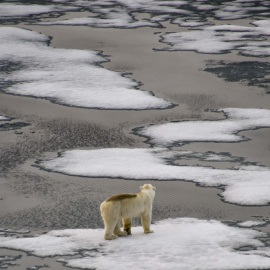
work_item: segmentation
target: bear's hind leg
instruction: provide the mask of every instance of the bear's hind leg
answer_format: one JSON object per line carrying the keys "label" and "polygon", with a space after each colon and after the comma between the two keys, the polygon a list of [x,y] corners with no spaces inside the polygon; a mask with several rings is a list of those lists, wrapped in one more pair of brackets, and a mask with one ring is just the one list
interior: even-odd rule
{"label": "bear's hind leg", "polygon": [[123,221],[124,231],[126,231],[128,235],[131,235],[131,231],[132,219],[130,218],[123,218],[122,221]]}
{"label": "bear's hind leg", "polygon": [[120,218],[116,225],[114,229],[114,235],[121,236],[127,235],[127,232],[125,231],[121,231],[121,220]]}
{"label": "bear's hind leg", "polygon": [[104,219],[105,226],[105,230],[104,239],[107,240],[112,240],[118,238],[118,236],[113,234],[114,229],[117,221],[111,222],[113,221],[109,221]]}

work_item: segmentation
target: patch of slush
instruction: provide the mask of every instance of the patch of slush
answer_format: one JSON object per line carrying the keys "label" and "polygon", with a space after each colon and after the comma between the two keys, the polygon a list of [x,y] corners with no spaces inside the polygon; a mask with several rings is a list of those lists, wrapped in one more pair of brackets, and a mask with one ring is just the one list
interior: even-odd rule
{"label": "patch of slush", "polygon": [[181,166],[169,163],[172,160],[179,159],[177,151],[173,151],[162,148],[142,149],[134,149],[108,148],[110,149],[88,150],[73,150],[64,152],[57,158],[48,160],[40,161],[38,166],[46,170],[72,175],[88,177],[100,177],[119,178],[137,180],[167,180],[192,181],[202,186],[213,187],[219,187],[224,190],[221,195],[225,201],[243,205],[267,205],[270,201],[269,192],[270,194],[270,169],[257,166],[246,166],[235,169],[214,169],[209,167],[189,166]]}
{"label": "patch of slush", "polygon": [[200,29],[183,32],[166,34],[162,36],[162,42],[170,44],[171,46],[161,50],[176,51],[195,51],[199,53],[206,53],[214,54],[227,53],[233,50],[238,50],[240,54],[259,57],[270,56],[270,42],[265,41],[265,37],[270,35],[270,20],[262,20],[260,21],[256,21],[252,23],[255,27],[246,27],[234,25],[227,25],[211,26]]}
{"label": "patch of slush", "polygon": [[107,60],[94,51],[89,51],[66,49],[57,49],[48,46],[49,37],[32,31],[9,27],[2,27],[0,30],[0,62],[4,62],[6,67],[6,65],[20,67],[19,69],[14,69],[10,68],[8,72],[0,70],[0,80],[3,92],[19,95],[46,98],[54,102],[65,105],[89,108],[110,109],[132,109],[136,110],[147,109],[163,109],[171,106],[171,103],[153,96],[150,92],[137,90],[139,83],[125,77],[120,73],[108,70],[96,65]]}
{"label": "patch of slush", "polygon": [[[166,269],[170,270],[179,269],[269,269],[270,265],[270,250],[259,238],[267,237],[267,234],[251,229],[231,227],[214,220],[209,221],[192,218],[180,218],[176,219],[169,219],[158,222],[152,226],[155,232],[151,234],[144,235],[142,231],[142,227],[133,227],[131,236],[121,237],[112,241],[107,241],[103,240],[104,229],[71,229],[55,231],[36,237],[15,239],[10,237],[6,238],[0,237],[0,246],[25,251],[35,255],[44,257],[49,256],[78,255],[73,259],[59,259],[70,267],[77,267],[85,269],[99,269],[106,270],[119,269],[119,264],[124,269],[138,269],[138,264],[141,269]],[[249,251],[241,251],[240,248],[250,246]]]}
{"label": "patch of slush", "polygon": [[187,121],[179,122],[174,122],[150,126],[138,129],[135,133],[149,138],[150,143],[161,146],[169,146],[175,144],[181,145],[188,142],[238,142],[246,140],[248,139],[238,134],[240,131],[247,130],[254,130],[254,129],[270,127],[270,110],[262,109],[249,109],[228,108],[215,111],[217,112],[224,112],[227,118],[222,120]]}
{"label": "patch of slush", "polygon": [[23,256],[19,255],[17,256],[0,256],[0,269],[9,269],[7,268],[12,267],[16,266],[16,260],[20,259]]}
{"label": "patch of slush", "polygon": [[207,66],[204,71],[210,72],[227,81],[232,82],[239,82],[245,85],[259,87],[265,89],[266,93],[270,93],[270,77],[269,79],[270,71],[270,63],[266,62],[254,61],[228,62],[224,61],[214,61],[210,60],[212,61],[208,61]]}

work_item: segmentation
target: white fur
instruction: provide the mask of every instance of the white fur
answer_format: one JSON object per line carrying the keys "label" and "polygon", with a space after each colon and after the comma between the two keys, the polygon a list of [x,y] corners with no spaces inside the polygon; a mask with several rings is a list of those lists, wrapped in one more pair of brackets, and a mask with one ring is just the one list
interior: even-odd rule
{"label": "white fur", "polygon": [[[105,227],[105,233],[104,238],[107,240],[111,240],[116,238],[120,235],[124,235],[131,234],[131,219],[137,217],[141,216],[141,221],[144,229],[144,233],[149,233],[154,232],[150,228],[151,221],[152,217],[152,205],[155,195],[155,188],[150,184],[146,184],[140,187],[141,193],[133,194],[137,197],[128,197],[123,199],[108,201],[107,200],[102,203],[100,207],[101,215],[103,219]],[[121,231],[121,219],[122,219],[125,231]]]}

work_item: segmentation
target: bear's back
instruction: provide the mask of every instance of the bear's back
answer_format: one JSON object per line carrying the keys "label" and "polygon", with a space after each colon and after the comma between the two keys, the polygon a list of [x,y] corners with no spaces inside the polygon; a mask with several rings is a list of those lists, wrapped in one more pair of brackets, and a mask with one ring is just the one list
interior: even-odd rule
{"label": "bear's back", "polygon": [[119,195],[114,195],[107,199],[106,202],[119,201],[126,199],[136,198],[137,196],[137,194],[117,194]]}

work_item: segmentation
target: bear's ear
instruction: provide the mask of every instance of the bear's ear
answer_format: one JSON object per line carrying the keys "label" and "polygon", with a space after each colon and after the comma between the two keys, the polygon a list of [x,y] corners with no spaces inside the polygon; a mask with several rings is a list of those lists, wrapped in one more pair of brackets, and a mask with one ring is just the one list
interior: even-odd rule
{"label": "bear's ear", "polygon": [[139,189],[142,190],[143,188],[143,186],[140,186]]}
{"label": "bear's ear", "polygon": [[156,187],[152,187],[152,188],[155,192],[156,188]]}

